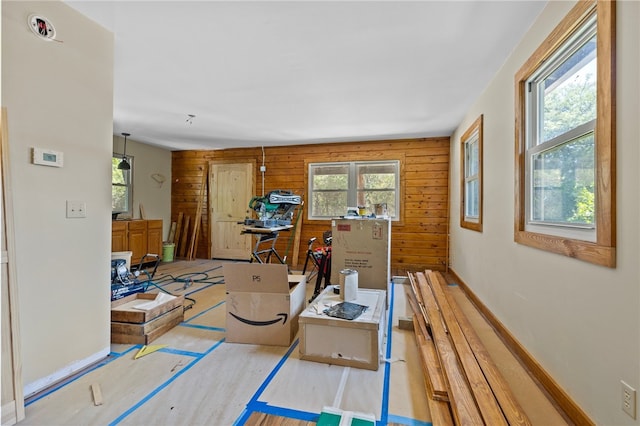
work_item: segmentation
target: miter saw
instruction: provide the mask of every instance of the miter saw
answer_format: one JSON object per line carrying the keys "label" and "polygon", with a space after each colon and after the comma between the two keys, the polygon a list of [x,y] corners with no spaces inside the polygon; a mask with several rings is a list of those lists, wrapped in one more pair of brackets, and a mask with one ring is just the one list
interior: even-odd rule
{"label": "miter saw", "polygon": [[245,219],[245,225],[268,228],[279,226],[291,225],[295,208],[302,203],[301,196],[293,194],[291,191],[279,190],[274,190],[263,196],[254,196],[249,203],[249,208],[253,209],[258,215],[258,219]]}

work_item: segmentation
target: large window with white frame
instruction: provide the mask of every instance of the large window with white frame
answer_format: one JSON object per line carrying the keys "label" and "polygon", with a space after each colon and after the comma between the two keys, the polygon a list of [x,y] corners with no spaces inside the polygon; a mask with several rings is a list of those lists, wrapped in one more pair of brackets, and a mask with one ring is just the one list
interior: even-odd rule
{"label": "large window with white frame", "polygon": [[364,207],[367,214],[374,213],[374,205],[386,203],[388,216],[396,220],[399,216],[399,174],[400,162],[396,160],[386,161],[363,161],[320,163],[309,163],[308,168],[309,203],[308,210],[308,219],[320,220],[343,216],[347,213],[347,207]]}
{"label": "large window with white frame", "polygon": [[516,241],[528,245],[611,267],[615,266],[615,219],[614,213],[615,168],[612,162],[615,157],[613,51],[615,24],[615,3],[606,1],[590,2],[584,1],[577,4],[517,74],[516,83]]}
{"label": "large window with white frame", "polygon": [[482,114],[467,130],[461,138],[461,198],[460,227],[482,232],[482,164],[483,118]]}

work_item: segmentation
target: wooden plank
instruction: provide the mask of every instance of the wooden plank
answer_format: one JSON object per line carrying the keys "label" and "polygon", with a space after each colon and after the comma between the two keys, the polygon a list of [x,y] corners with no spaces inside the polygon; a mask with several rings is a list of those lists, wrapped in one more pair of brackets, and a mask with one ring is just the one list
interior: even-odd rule
{"label": "wooden plank", "polygon": [[178,256],[178,250],[180,245],[180,241],[182,230],[184,217],[184,213],[183,212],[179,212],[178,217],[175,234],[174,238],[175,246],[175,255]]}
{"label": "wooden plank", "polygon": [[[531,425],[530,421],[515,397],[508,384],[500,372],[466,316],[463,313],[458,305],[448,292],[444,292],[453,313],[463,332],[468,343],[476,357],[477,361],[485,376],[507,420],[510,425]],[[433,279],[437,280],[437,284],[444,289],[447,283],[441,273],[434,273]]]}
{"label": "wooden plank", "polygon": [[437,279],[437,273],[429,270],[426,275],[436,302],[440,308],[440,312],[448,328],[450,337],[463,369],[476,403],[484,420],[485,424],[490,425],[506,425],[508,424],[494,395],[479,365],[471,348],[468,343],[462,330],[445,295],[444,290]]}
{"label": "wooden plank", "polygon": [[425,376],[425,384],[427,388],[427,393],[430,399],[449,402],[449,398],[445,383],[444,377],[432,339],[423,333],[423,327],[419,324],[418,315],[413,318],[414,324],[414,329]]}
{"label": "wooden plank", "polygon": [[103,399],[101,389],[99,384],[95,383],[91,385],[91,389],[95,407],[96,406],[99,406],[103,404]]}
{"label": "wooden plank", "polygon": [[454,419],[456,424],[475,425],[484,425],[483,419],[473,397],[462,368],[458,362],[456,353],[443,326],[440,312],[430,287],[424,274],[419,272],[416,277],[424,301],[440,363],[445,373],[445,379],[452,409]]}
{"label": "wooden plank", "polygon": [[170,322],[176,318],[183,316],[183,309],[181,306],[175,308],[168,312],[152,320],[145,323],[111,322],[111,330],[112,334],[141,335],[146,335]]}
{"label": "wooden plank", "polygon": [[302,228],[302,220],[304,208],[304,201],[298,206],[298,212],[295,224],[294,241],[292,256],[292,259],[290,264],[292,267],[298,265],[300,245],[300,240]]}
{"label": "wooden plank", "polygon": [[173,243],[174,241],[176,230],[177,225],[176,222],[172,222],[170,228],[167,240],[168,243]]}
{"label": "wooden plank", "polygon": [[[147,345],[183,321],[184,317],[183,307],[179,307],[161,317],[160,317],[153,321],[163,321],[160,326],[144,334],[132,334],[128,332],[129,330],[123,330],[126,332],[113,332],[113,325],[116,324],[120,325],[126,323],[112,323],[111,342],[113,343],[130,344],[140,344]],[[167,321],[164,317],[168,317]],[[174,313],[179,311],[179,314]]]}
{"label": "wooden plank", "polygon": [[451,413],[450,406],[447,402],[430,399],[428,399],[428,403],[429,411],[431,415],[431,424],[434,426],[453,426],[454,422]]}
{"label": "wooden plank", "polygon": [[184,228],[181,236],[180,247],[180,255],[181,257],[185,257],[187,250],[187,243],[188,233],[190,221],[190,216],[186,216],[184,219]]}
{"label": "wooden plank", "polygon": [[196,210],[196,214],[194,220],[193,229],[188,252],[187,255],[188,260],[193,260],[195,253],[197,245],[197,239],[201,221],[202,217],[202,212],[204,200],[206,184],[208,176],[206,163],[203,168],[199,194],[197,207]]}

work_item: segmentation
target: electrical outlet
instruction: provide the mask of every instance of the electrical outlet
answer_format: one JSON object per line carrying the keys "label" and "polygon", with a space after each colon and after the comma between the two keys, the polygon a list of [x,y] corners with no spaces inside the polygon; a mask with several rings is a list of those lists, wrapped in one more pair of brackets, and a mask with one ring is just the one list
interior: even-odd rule
{"label": "electrical outlet", "polygon": [[624,412],[628,414],[631,418],[636,419],[636,390],[623,381],[621,381],[622,388],[622,392],[621,396],[622,400],[622,408]]}
{"label": "electrical outlet", "polygon": [[86,203],[82,201],[66,201],[66,218],[86,218]]}

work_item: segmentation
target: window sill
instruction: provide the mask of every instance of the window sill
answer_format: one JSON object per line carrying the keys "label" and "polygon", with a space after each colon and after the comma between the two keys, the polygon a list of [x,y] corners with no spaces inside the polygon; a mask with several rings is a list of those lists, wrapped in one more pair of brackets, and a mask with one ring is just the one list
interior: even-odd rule
{"label": "window sill", "polygon": [[616,268],[616,251],[615,247],[604,246],[597,243],[577,240],[549,235],[524,231],[515,231],[515,240],[516,243],[559,254],[598,265],[612,268]]}

